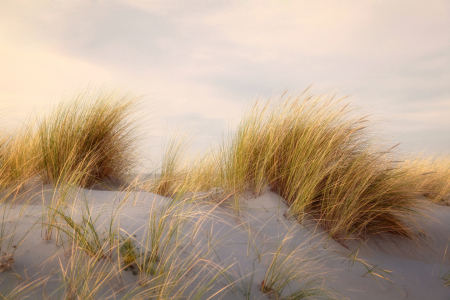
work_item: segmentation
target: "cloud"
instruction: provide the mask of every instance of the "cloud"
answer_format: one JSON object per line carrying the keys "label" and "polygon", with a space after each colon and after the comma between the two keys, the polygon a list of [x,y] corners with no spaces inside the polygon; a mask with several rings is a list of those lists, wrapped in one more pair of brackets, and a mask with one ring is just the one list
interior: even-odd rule
{"label": "cloud", "polygon": [[155,119],[159,125],[181,120],[199,130],[198,138],[204,141],[214,135],[206,129],[209,125],[216,128],[232,119],[238,118],[244,108],[256,98],[266,99],[284,92],[300,92],[312,83],[316,91],[336,90],[342,95],[353,94],[356,104],[367,107],[369,112],[391,120],[389,128],[396,132],[401,142],[407,134],[428,141],[432,135],[436,145],[446,145],[442,134],[433,135],[428,131],[450,130],[450,121],[446,116],[450,106],[450,31],[450,5],[448,1],[414,2],[404,0],[392,2],[366,1],[239,1],[213,2],[179,1],[112,1],[33,2],[25,4],[17,2],[4,2],[0,17],[0,28],[2,56],[0,63],[8,63],[9,76],[2,79],[3,99],[21,99],[31,104],[76,86],[99,82],[124,85],[140,94],[146,94],[149,102],[154,102],[157,113]]}

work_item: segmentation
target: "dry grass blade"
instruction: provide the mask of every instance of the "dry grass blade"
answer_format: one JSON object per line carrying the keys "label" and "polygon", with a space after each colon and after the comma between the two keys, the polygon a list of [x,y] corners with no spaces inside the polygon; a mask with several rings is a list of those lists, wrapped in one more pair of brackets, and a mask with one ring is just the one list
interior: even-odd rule
{"label": "dry grass blade", "polygon": [[286,235],[278,244],[274,252],[269,254],[271,257],[270,262],[263,281],[261,283],[261,291],[267,294],[273,295],[277,299],[302,299],[317,296],[325,297],[330,293],[323,286],[323,278],[314,273],[318,268],[319,257],[313,255],[315,249],[313,246],[300,244],[296,245],[292,242],[295,235],[295,229]]}

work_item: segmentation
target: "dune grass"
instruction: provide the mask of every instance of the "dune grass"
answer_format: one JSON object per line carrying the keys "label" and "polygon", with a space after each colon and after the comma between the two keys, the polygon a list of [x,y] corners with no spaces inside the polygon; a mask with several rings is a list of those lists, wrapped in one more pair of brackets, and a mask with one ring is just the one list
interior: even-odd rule
{"label": "dune grass", "polygon": [[450,270],[449,270],[446,272],[441,276],[441,275],[440,273],[440,278],[444,280],[444,285],[446,286],[450,286]]}
{"label": "dune grass", "polygon": [[393,234],[412,239],[417,238],[416,230],[418,211],[418,189],[412,189],[421,179],[416,176],[405,176],[407,170],[399,166],[393,158],[393,150],[374,138],[374,134],[369,129],[370,123],[366,117],[355,117],[355,113],[340,99],[324,95],[312,96],[307,91],[299,97],[281,97],[278,101],[272,100],[265,103],[257,102],[245,113],[235,132],[230,133],[219,147],[198,158],[185,169],[176,171],[176,166],[185,152],[182,140],[172,140],[163,164],[167,170],[155,192],[162,195],[168,195],[169,177],[180,181],[191,190],[201,190],[218,199],[234,199],[235,212],[239,214],[241,198],[247,191],[259,196],[268,185],[284,198],[290,206],[290,213],[301,221],[305,213],[313,216],[334,239],[342,241],[348,238],[363,238],[372,234]]}
{"label": "dune grass", "polygon": [[345,257],[344,261],[348,260],[348,271],[352,271],[351,270],[356,262],[360,263],[364,267],[367,272],[362,275],[362,277],[369,275],[382,287],[378,279],[382,279],[392,285],[399,291],[401,290],[395,285],[393,280],[391,279],[393,275],[392,272],[386,269],[382,269],[378,266],[382,263],[374,264],[370,263],[362,259],[358,258],[360,248],[363,244],[362,243],[351,253],[346,253],[338,251],[334,251]]}
{"label": "dune grass", "polygon": [[[48,115],[25,125],[20,131],[0,137],[0,186],[5,200],[15,194],[32,178],[39,178],[55,187],[50,203],[42,202],[42,230],[44,240],[50,240],[56,231],[57,246],[62,246],[69,257],[69,264],[60,262],[60,287],[51,297],[69,299],[121,298],[126,299],[198,299],[219,296],[233,286],[246,299],[250,299],[256,271],[239,275],[235,282],[229,280],[228,271],[235,262],[216,262],[215,245],[209,241],[198,242],[199,230],[211,216],[194,210],[201,200],[214,200],[220,203],[232,198],[237,218],[241,215],[240,203],[246,194],[261,195],[267,186],[284,198],[290,207],[290,213],[301,222],[306,214],[313,217],[334,239],[342,243],[348,238],[365,238],[372,234],[393,234],[412,239],[417,237],[415,228],[418,211],[417,192],[423,192],[425,196],[436,202],[442,201],[449,191],[450,164],[448,159],[419,160],[398,165],[391,156],[391,151],[373,138],[366,117],[356,117],[343,101],[330,96],[313,96],[305,93],[298,97],[283,97],[278,101],[258,102],[247,111],[237,129],[217,148],[189,162],[186,156],[189,143],[187,136],[176,135],[169,143],[164,156],[160,177],[132,187],[126,193],[138,186],[166,197],[160,204],[149,207],[148,222],[143,234],[123,231],[116,219],[127,198],[114,208],[108,224],[97,222],[106,213],[102,209],[94,216],[87,203],[80,212],[76,212],[76,200],[79,187],[88,188],[108,177],[122,178],[135,167],[137,139],[136,123],[129,119],[138,102],[132,97],[100,91],[81,93],[70,100],[63,101]],[[300,299],[328,295],[327,291],[306,271],[311,261],[301,244],[290,248],[292,236],[286,236],[273,252],[256,242],[249,234],[247,253],[253,248],[256,263],[261,265],[267,256],[271,257],[260,287],[262,292],[279,299]],[[10,238],[14,239],[17,223],[10,224],[13,202],[7,203],[1,200],[3,218],[0,230],[0,251],[6,252],[5,265],[13,263],[14,248]],[[382,270],[356,259],[356,254],[354,260],[362,262],[370,275],[386,279]],[[122,277],[129,268],[137,279],[126,284]],[[118,290],[111,289],[109,281],[119,281]]]}
{"label": "dune grass", "polygon": [[136,150],[139,140],[137,132],[137,122],[130,117],[137,111],[139,100],[135,97],[114,91],[93,90],[79,93],[72,98],[61,101],[49,114],[29,120],[18,130],[11,133],[3,132],[0,136],[0,188],[10,187],[15,184],[24,184],[28,179],[38,176],[45,182],[50,182],[54,184],[77,173],[78,186],[88,187],[108,177],[121,178],[134,168],[136,162],[137,154]]}
{"label": "dune grass", "polygon": [[83,168],[84,174],[79,180],[79,186],[89,186],[110,176],[121,178],[134,167],[136,155],[136,146],[138,141],[136,133],[136,124],[128,117],[136,111],[137,99],[127,95],[123,96],[115,92],[96,91],[81,93],[72,99],[63,101],[48,115],[37,121],[38,126],[37,135],[39,156],[38,167],[39,171],[43,173],[44,179],[53,183],[57,182],[62,175],[77,173]]}
{"label": "dune grass", "polygon": [[450,157],[444,155],[440,156],[428,157],[422,155],[420,156],[407,158],[399,164],[400,168],[404,170],[406,176],[415,179],[416,185],[410,189],[416,189],[425,197],[435,203],[450,205]]}
{"label": "dune grass", "polygon": [[[249,190],[258,196],[268,184],[290,204],[292,214],[301,219],[304,213],[310,213],[336,239],[382,233],[396,234],[410,238],[415,236],[411,226],[416,209],[415,195],[410,188],[420,182],[420,176],[402,176],[415,167],[398,167],[390,157],[390,149],[384,148],[371,139],[367,119],[363,117],[354,117],[351,110],[339,100],[326,96],[313,96],[306,92],[298,97],[283,97],[278,101],[258,102],[246,113],[237,128],[219,148],[180,169],[188,145],[186,137],[172,140],[167,147],[162,166],[161,175],[149,189],[158,194],[170,196],[182,185],[186,191],[203,191],[211,194],[218,199],[235,198],[235,210],[239,212],[239,197]],[[49,114],[24,127],[23,131],[0,139],[1,186],[6,186],[39,175],[44,180],[57,185],[63,182],[70,181],[83,187],[88,187],[108,177],[122,177],[132,169],[135,163],[137,142],[136,123],[131,121],[130,116],[136,109],[136,99],[116,92],[95,91],[77,94],[73,99],[63,101]],[[448,181],[438,180],[438,175],[427,176],[429,184],[422,183],[427,189],[435,191],[428,194],[437,202],[438,195],[444,195],[449,188]],[[447,176],[449,172],[441,165],[439,173]]]}
{"label": "dune grass", "polygon": [[219,184],[224,190],[234,194],[236,199],[248,190],[259,196],[268,185],[285,199],[290,206],[292,214],[301,220],[305,212],[311,215],[336,239],[341,240],[350,237],[364,237],[371,234],[383,233],[400,235],[409,238],[416,238],[414,230],[411,226],[417,213],[416,195],[410,188],[417,179],[403,176],[404,170],[398,169],[390,155],[390,149],[379,146],[368,129],[369,123],[365,117],[354,117],[353,112],[342,101],[331,96],[312,96],[307,91],[299,97],[283,97],[278,101],[258,102],[245,113],[235,132],[229,135],[217,151],[211,151],[221,159],[212,160],[207,158],[203,161],[216,162],[202,169],[217,171],[211,181]]}
{"label": "dune grass", "polygon": [[[102,240],[99,232],[97,232],[96,223],[100,214],[93,219],[87,203],[86,201],[82,214],[82,219],[81,223],[76,222],[70,215],[58,210],[55,210],[55,214],[61,219],[60,225],[53,225],[66,234],[70,241],[76,244],[78,248],[84,251],[91,256],[97,256],[101,258],[106,257],[105,252],[105,246]],[[108,246],[111,243],[107,243]]]}
{"label": "dune grass", "polygon": [[[132,201],[132,188],[131,186],[119,204],[115,206],[106,220],[101,222],[107,211],[105,206],[94,215],[86,202],[78,200],[79,196],[74,198],[70,205],[60,206],[54,209],[57,219],[51,226],[57,228],[60,232],[64,252],[70,257],[68,264],[60,263],[61,287],[51,295],[66,299],[110,299],[118,297],[122,299],[176,299],[180,298],[199,299],[207,293],[223,293],[225,289],[216,287],[216,282],[226,271],[228,267],[213,262],[211,258],[213,251],[211,245],[195,241],[197,230],[189,230],[186,226],[197,228],[204,220],[209,218],[208,214],[198,213],[191,204],[192,200],[179,198],[171,199],[167,198],[160,203],[155,201],[150,208],[147,227],[138,229],[139,233],[127,232],[121,228],[119,214],[124,204]],[[125,272],[131,270],[136,280],[125,282],[123,278]],[[78,203],[82,206],[80,212]]]}
{"label": "dune grass", "polygon": [[74,246],[68,265],[63,265],[60,260],[60,267],[61,285],[59,289],[54,292],[56,298],[63,299],[97,299],[112,298],[109,286],[113,280],[120,276],[120,265],[105,261],[101,261],[102,257],[100,253],[90,256],[86,256],[84,250]]}
{"label": "dune grass", "polygon": [[180,192],[178,187],[182,186],[186,187],[186,180],[191,177],[187,175],[183,164],[185,163],[186,155],[189,145],[189,139],[187,135],[182,135],[175,131],[175,132],[168,142],[163,151],[162,162],[160,172],[160,176],[149,182],[147,189],[148,189],[157,194],[165,196],[170,196],[174,195],[175,191]]}
{"label": "dune grass", "polygon": [[33,133],[33,124],[26,124],[21,128],[12,132],[4,132],[0,137],[0,189],[2,190],[14,188],[18,191],[21,189],[28,180],[37,175],[37,170],[36,165],[38,156],[35,150],[36,144],[36,139]]}
{"label": "dune grass", "polygon": [[19,284],[16,285],[2,284],[4,282],[0,281],[0,299],[4,300],[27,299],[35,299],[36,295],[35,293],[41,286],[45,285],[48,279],[44,277],[45,278],[40,278],[33,280],[25,280]]}
{"label": "dune grass", "polygon": [[305,299],[317,296],[333,298],[332,294],[323,287],[323,278],[317,275],[318,271],[317,269],[320,258],[313,254],[315,249],[314,247],[307,247],[303,244],[296,244],[293,240],[295,236],[294,232],[290,232],[281,239],[273,252],[269,253],[271,257],[266,273],[260,287],[262,292],[272,295],[277,299]]}
{"label": "dune grass", "polygon": [[[149,213],[157,220],[149,222],[148,227],[139,243],[139,249],[137,263],[139,271],[140,285],[145,289],[137,294],[143,295],[156,294],[154,299],[184,298],[199,299],[211,290],[217,281],[227,270],[227,266],[214,263],[211,259],[214,253],[212,247],[195,241],[195,230],[187,230],[185,226],[189,225],[195,228],[197,224],[201,223],[204,216],[198,218],[198,213],[188,208],[181,208],[186,205],[173,202],[169,202],[160,209]],[[219,294],[225,292],[218,290]]]}

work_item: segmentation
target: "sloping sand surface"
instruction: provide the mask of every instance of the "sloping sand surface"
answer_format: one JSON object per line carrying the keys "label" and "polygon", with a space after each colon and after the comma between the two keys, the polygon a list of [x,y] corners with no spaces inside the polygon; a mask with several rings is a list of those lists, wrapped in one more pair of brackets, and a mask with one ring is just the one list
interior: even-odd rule
{"label": "sloping sand surface", "polygon": [[[66,201],[68,205],[64,212],[82,225],[82,212],[86,204],[99,234],[107,234],[114,216],[113,226],[123,236],[133,236],[142,249],[149,226],[149,221],[157,219],[159,213],[171,205],[177,207],[168,211],[172,218],[183,218],[183,223],[174,234],[181,237],[177,243],[173,242],[171,251],[177,252],[173,259],[177,267],[199,253],[199,262],[179,280],[179,284],[188,286],[182,296],[194,298],[193,291],[204,285],[206,292],[199,298],[228,299],[276,299],[273,293],[262,293],[261,288],[268,272],[276,267],[283,274],[296,274],[296,280],[288,281],[280,296],[288,296],[302,288],[306,289],[313,286],[322,291],[322,296],[330,296],[339,299],[450,299],[450,289],[440,277],[450,269],[449,255],[445,253],[450,236],[450,207],[431,207],[428,212],[432,219],[425,225],[426,233],[421,244],[403,240],[397,237],[381,237],[371,238],[367,241],[353,241],[342,245],[327,237],[326,233],[309,220],[300,225],[294,218],[287,219],[288,207],[278,195],[267,189],[262,196],[242,200],[240,215],[234,213],[230,203],[207,203],[199,201],[173,204],[171,199],[146,192],[126,192],[78,189],[75,196],[70,196]],[[47,221],[42,215],[46,213],[43,204],[50,205],[55,196],[55,190],[48,186],[44,186],[44,191],[34,193],[31,201],[31,196],[23,197],[21,202],[11,208],[2,207],[2,212],[8,212],[3,222],[4,236],[14,237],[11,248],[15,246],[13,268],[0,273],[2,280],[0,290],[4,291],[37,280],[34,294],[26,293],[18,298],[28,296],[32,299],[62,299],[67,295],[68,285],[62,278],[76,272],[84,276],[80,268],[85,265],[80,258],[78,269],[70,266],[76,255],[88,257],[88,255],[74,253],[64,233],[57,239],[55,227],[51,240],[44,240]],[[106,278],[95,297],[101,299],[111,297],[116,298],[140,299],[136,292],[145,289],[142,276],[129,271],[119,271],[120,258],[106,259],[98,260],[97,265],[104,265],[102,272],[114,274]],[[226,275],[218,277],[211,286],[198,277],[189,282],[190,276],[201,275],[209,276],[220,267],[227,270]],[[165,224],[163,236],[168,234],[169,223]],[[3,242],[2,251],[6,251],[8,242]],[[160,265],[165,256],[161,254]],[[61,217],[58,224],[63,224]]]}

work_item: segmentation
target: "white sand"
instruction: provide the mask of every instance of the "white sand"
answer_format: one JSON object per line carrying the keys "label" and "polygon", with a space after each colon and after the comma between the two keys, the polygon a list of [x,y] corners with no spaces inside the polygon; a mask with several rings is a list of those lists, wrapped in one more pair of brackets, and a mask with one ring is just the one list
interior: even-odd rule
{"label": "white sand", "polygon": [[[288,221],[284,215],[288,209],[279,196],[268,190],[261,196],[242,200],[242,215],[238,218],[226,203],[219,205],[213,203],[191,204],[184,207],[188,221],[182,231],[190,236],[175,248],[181,261],[191,253],[207,253],[203,262],[209,266],[228,266],[229,280],[235,282],[236,287],[244,287],[238,278],[255,271],[251,288],[251,299],[274,299],[273,295],[266,295],[259,289],[277,248],[285,237],[291,237],[282,252],[287,253],[292,249],[299,248],[286,263],[284,267],[292,267],[296,262],[302,262],[300,272],[311,273],[321,287],[330,291],[339,299],[450,299],[450,288],[438,277],[450,269],[450,254],[444,255],[450,236],[450,207],[439,206],[430,209],[429,213],[434,219],[424,226],[428,239],[421,246],[397,237],[383,238],[372,238],[365,243],[354,241],[348,244],[348,249],[326,236],[322,230],[311,223],[300,225],[293,219]],[[48,190],[35,195],[30,205],[19,204],[11,209],[11,214],[17,217],[23,209],[21,216],[4,223],[4,228],[12,233],[17,222],[14,246],[27,233],[26,237],[14,253],[14,262],[11,270],[0,273],[0,293],[19,285],[24,285],[33,280],[46,278],[35,290],[34,294],[26,293],[17,298],[22,299],[27,295],[32,299],[63,299],[61,269],[66,269],[71,257],[68,245],[65,249],[55,246],[55,236],[49,241],[44,241],[41,235],[43,203],[50,204],[53,193],[52,187],[46,186]],[[78,201],[73,211],[79,212],[83,198],[88,201],[94,217],[102,211],[96,224],[100,232],[107,226],[115,204],[127,198],[117,217],[117,223],[122,233],[136,234],[136,240],[142,241],[148,225],[149,211],[167,203],[169,199],[148,192],[134,192],[130,193],[79,189],[76,197]],[[139,277],[128,271],[123,271],[111,277],[98,294],[98,298],[106,298],[115,294],[115,299],[120,299],[134,288],[139,290]],[[213,287],[200,298],[205,299],[211,296],[215,299],[246,299],[242,293],[231,288],[226,278],[220,277]],[[285,296],[303,285],[304,281],[299,283],[291,281],[281,295]],[[375,268],[372,272],[375,278],[370,275],[362,261]],[[183,295],[189,297],[193,286],[199,284],[197,279]],[[348,256],[357,251],[357,260],[353,262]],[[98,264],[105,264],[105,271],[109,262],[105,259]],[[2,252],[6,250],[7,243],[3,242]],[[390,270],[390,276],[379,270]],[[384,275],[389,281],[375,274]],[[246,282],[250,282],[251,276],[247,276]]]}

